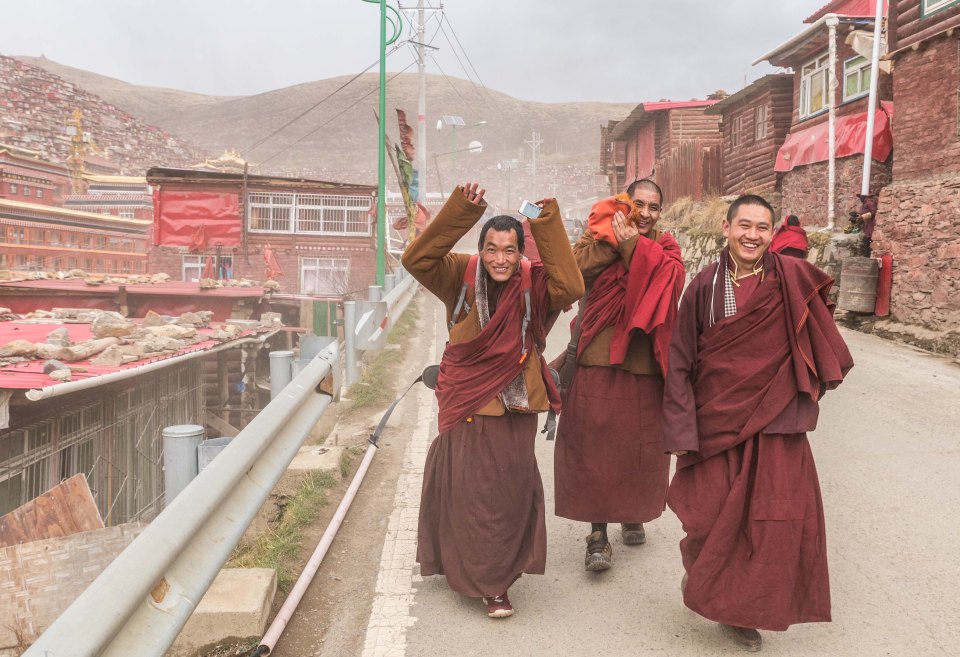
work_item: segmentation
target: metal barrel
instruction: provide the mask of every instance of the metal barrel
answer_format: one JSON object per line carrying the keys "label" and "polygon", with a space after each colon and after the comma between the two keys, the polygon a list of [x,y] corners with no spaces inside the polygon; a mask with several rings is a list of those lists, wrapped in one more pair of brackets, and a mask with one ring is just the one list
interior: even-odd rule
{"label": "metal barrel", "polygon": [[875,259],[866,257],[847,257],[842,260],[840,287],[838,302],[838,308],[842,310],[863,313],[873,313],[875,309],[878,279],[878,264]]}

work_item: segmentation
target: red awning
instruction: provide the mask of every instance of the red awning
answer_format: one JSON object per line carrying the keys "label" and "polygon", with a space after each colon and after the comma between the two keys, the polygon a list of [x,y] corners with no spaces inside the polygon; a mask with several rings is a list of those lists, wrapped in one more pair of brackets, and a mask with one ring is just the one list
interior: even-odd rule
{"label": "red awning", "polygon": [[[795,167],[829,160],[828,137],[828,123],[824,121],[813,126],[789,134],[778,152],[775,165],[775,171],[780,172],[790,171]],[[868,114],[865,112],[838,118],[836,122],[836,157],[841,158],[864,153],[866,131]],[[892,114],[892,104],[883,103],[883,108],[876,110],[872,159],[881,162],[886,161],[893,149],[893,138],[890,121]]]}

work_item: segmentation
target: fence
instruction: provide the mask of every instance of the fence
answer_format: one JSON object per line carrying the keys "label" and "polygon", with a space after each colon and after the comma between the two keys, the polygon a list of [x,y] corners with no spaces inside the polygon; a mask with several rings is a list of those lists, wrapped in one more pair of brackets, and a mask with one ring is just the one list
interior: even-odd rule
{"label": "fence", "polygon": [[701,200],[706,196],[719,193],[722,187],[722,159],[720,146],[704,146],[699,142],[685,142],[670,151],[668,155],[658,160],[655,165],[656,179],[663,190],[666,200],[670,202],[683,197],[691,197],[695,200]]}

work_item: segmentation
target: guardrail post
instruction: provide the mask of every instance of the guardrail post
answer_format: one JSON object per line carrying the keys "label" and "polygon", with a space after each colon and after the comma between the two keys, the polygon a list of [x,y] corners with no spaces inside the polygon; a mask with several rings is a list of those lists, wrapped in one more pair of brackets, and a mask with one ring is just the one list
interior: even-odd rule
{"label": "guardrail post", "polygon": [[357,362],[358,356],[356,346],[356,334],[357,314],[356,301],[344,301],[344,338],[345,366],[344,379],[347,386],[355,384],[359,379],[357,368]]}
{"label": "guardrail post", "polygon": [[198,474],[198,448],[203,438],[204,428],[199,425],[175,425],[166,427],[162,431],[163,455],[164,464],[165,506],[169,504]]}
{"label": "guardrail post", "polygon": [[373,302],[382,300],[383,288],[378,285],[372,285],[368,287],[368,300]]}
{"label": "guardrail post", "polygon": [[274,351],[269,353],[270,361],[270,377],[271,399],[275,399],[292,380],[293,351]]}
{"label": "guardrail post", "polygon": [[383,292],[388,293],[394,289],[397,282],[397,275],[393,273],[389,274],[385,274],[385,278]]}

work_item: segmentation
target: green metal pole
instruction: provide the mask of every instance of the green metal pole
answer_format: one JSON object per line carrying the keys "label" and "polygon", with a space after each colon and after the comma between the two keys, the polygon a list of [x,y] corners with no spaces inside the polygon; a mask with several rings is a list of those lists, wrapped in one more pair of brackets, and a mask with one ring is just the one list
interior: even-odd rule
{"label": "green metal pole", "polygon": [[385,144],[386,100],[385,96],[386,82],[386,0],[380,0],[380,31],[379,108],[378,173],[377,224],[377,268],[376,281],[378,286],[383,286],[385,281],[386,265],[385,258],[386,234],[385,185]]}

